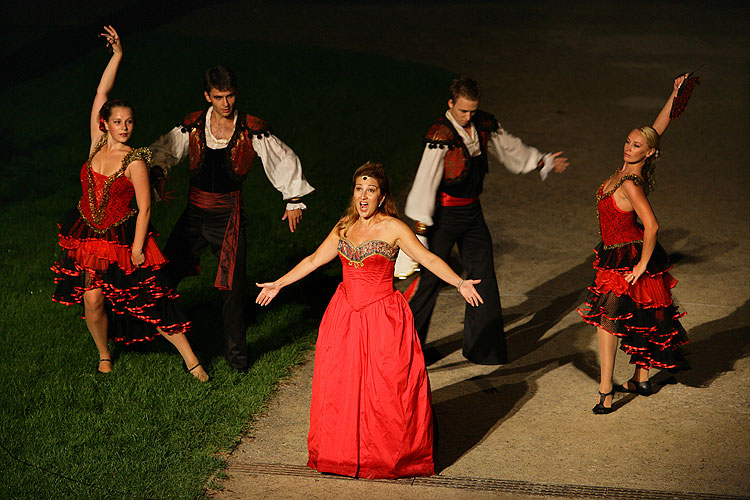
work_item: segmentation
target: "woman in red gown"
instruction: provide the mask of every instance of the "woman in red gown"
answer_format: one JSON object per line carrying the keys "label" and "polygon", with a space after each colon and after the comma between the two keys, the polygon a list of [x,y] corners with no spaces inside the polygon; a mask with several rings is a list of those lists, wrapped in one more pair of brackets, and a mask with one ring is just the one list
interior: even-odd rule
{"label": "woman in red gown", "polygon": [[468,303],[475,306],[482,301],[474,287],[478,280],[462,279],[444,262],[422,246],[408,226],[399,220],[389,189],[388,181],[381,165],[368,162],[356,171],[353,178],[354,192],[347,212],[316,251],[304,259],[288,273],[274,282],[258,284],[262,289],[255,302],[265,306],[286,286],[310,274],[313,270],[339,256],[343,267],[343,278],[322,319],[317,340],[308,436],[309,466],[323,472],[365,478],[390,478],[434,475],[432,412],[430,388],[420,343],[414,327],[412,314],[404,296],[393,288],[393,269],[399,248],[445,281],[455,286]]}
{"label": "woman in red gown", "polygon": [[193,352],[185,335],[191,324],[176,305],[177,293],[161,269],[167,262],[154,241],[154,229],[150,225],[150,186],[147,167],[151,154],[147,148],[134,149],[126,144],[132,134],[135,120],[132,106],[120,100],[108,101],[122,55],[122,45],[117,33],[111,26],[106,26],[103,34],[112,50],[112,56],[101,77],[90,115],[91,146],[88,160],[84,164],[80,173],[83,195],[78,205],[59,225],[59,243],[62,248],[61,258],[52,266],[57,287],[52,300],[66,305],[83,304],[86,323],[99,352],[98,372],[107,373],[113,368],[108,338],[126,344],[150,340],[161,334],[177,348],[190,372],[203,383],[209,378]]}
{"label": "woman in red gown", "polygon": [[[631,131],[624,143],[624,165],[602,184],[597,191],[597,212],[602,240],[595,249],[596,257],[594,264],[596,276],[583,307],[579,311],[585,321],[597,327],[601,374],[598,403],[591,409],[596,415],[613,412],[612,399],[616,391],[649,396],[652,391],[648,370],[652,367],[663,369],[679,369],[687,366],[678,348],[688,342],[686,333],[678,320],[682,315],[673,302],[670,290],[677,284],[668,272],[671,268],[667,254],[657,241],[658,223],[646,196],[653,187],[654,163],[659,154],[659,140],[669,124],[672,104],[686,75],[674,79],[673,91],[652,126],[639,127]],[[634,376],[623,385],[613,384],[613,371],[618,338],[622,350],[631,356],[631,363],[635,365]],[[642,227],[636,223],[639,217]]]}

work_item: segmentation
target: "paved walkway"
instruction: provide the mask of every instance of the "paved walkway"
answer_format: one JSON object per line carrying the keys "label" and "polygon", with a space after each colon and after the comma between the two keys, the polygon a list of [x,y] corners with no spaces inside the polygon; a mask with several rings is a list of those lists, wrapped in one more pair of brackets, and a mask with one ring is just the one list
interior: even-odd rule
{"label": "paved walkway", "polygon": [[[404,6],[396,4],[250,5],[238,2],[199,9],[161,28],[165,33],[197,32],[217,37],[216,12],[222,12],[223,34],[229,38],[317,45],[376,53],[471,74],[483,84],[482,107],[497,114],[506,129],[544,150],[565,149],[573,164],[569,171],[542,184],[533,175],[517,177],[496,169],[488,178],[482,200],[497,250],[496,260],[512,359],[506,366],[486,367],[467,364],[460,354],[462,306],[456,294],[448,290],[440,297],[428,344],[443,357],[429,367],[440,438],[438,477],[387,481],[348,480],[306,470],[306,438],[312,359],[295,372],[229,459],[226,478],[216,478],[222,488],[211,493],[215,499],[332,499],[369,498],[429,499],[582,498],[675,499],[748,497],[750,493],[750,423],[747,397],[750,252],[748,196],[748,8],[700,9],[662,2],[554,4],[550,2],[510,2],[506,5],[426,3]],[[708,62],[689,109],[666,133],[652,201],[661,224],[660,241],[675,257],[676,296],[689,314],[683,321],[690,333],[693,370],[676,379],[654,372],[657,393],[649,398],[627,396],[617,401],[618,411],[608,416],[593,416],[598,376],[595,334],[574,312],[591,277],[591,249],[597,240],[593,191],[620,164],[622,139],[632,127],[651,122],[669,92],[671,76]],[[622,381],[631,373],[625,357],[619,356],[615,376]]]}

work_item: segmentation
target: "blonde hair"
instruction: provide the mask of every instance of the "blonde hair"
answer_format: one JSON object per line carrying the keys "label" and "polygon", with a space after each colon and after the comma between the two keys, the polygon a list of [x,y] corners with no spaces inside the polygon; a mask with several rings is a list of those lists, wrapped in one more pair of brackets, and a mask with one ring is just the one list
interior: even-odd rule
{"label": "blonde hair", "polygon": [[[377,181],[383,201],[379,204],[378,209],[383,214],[393,217],[398,217],[398,211],[394,201],[390,192],[389,182],[382,164],[369,161],[357,169],[354,174],[352,180],[352,190],[359,178],[368,177]],[[352,195],[349,205],[337,226],[340,235],[343,235],[359,218],[359,214],[356,205],[354,195]]]}
{"label": "blonde hair", "polygon": [[643,135],[643,136],[649,148],[653,148],[656,151],[650,156],[645,159],[645,163],[642,169],[642,175],[645,181],[644,193],[648,194],[653,191],[655,185],[654,180],[655,163],[660,156],[661,152],[659,145],[660,143],[660,137],[657,131],[652,126],[642,126],[635,129]]}

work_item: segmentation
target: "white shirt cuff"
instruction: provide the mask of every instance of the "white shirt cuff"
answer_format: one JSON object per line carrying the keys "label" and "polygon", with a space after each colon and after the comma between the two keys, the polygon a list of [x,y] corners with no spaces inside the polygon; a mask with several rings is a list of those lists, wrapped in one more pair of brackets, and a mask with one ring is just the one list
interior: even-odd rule
{"label": "white shirt cuff", "polygon": [[542,181],[546,180],[547,177],[552,170],[554,165],[554,157],[550,153],[546,153],[548,154],[543,155],[542,160],[545,162],[540,170],[540,176]]}

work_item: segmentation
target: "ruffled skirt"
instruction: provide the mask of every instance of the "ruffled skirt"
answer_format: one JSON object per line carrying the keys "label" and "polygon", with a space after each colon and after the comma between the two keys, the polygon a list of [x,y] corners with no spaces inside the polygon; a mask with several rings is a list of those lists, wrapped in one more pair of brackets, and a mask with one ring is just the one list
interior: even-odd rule
{"label": "ruffled skirt", "polygon": [[154,240],[155,232],[149,224],[144,247],[145,262],[137,267],[132,264],[130,256],[135,233],[136,216],[131,217],[121,224],[110,228],[101,235],[89,227],[75,208],[58,224],[61,255],[51,268],[56,275],[54,280],[57,286],[51,299],[64,305],[83,304],[83,295],[87,290],[101,289],[105,299],[105,307],[109,314],[109,339],[127,345],[136,342],[153,340],[158,334],[157,327],[169,334],[189,332],[190,322],[176,304],[177,294],[171,281],[163,269],[167,262]]}
{"label": "ruffled skirt", "polygon": [[633,243],[607,250],[601,241],[594,250],[596,254],[594,265],[596,276],[582,307],[578,311],[586,322],[601,328],[621,338],[620,348],[631,356],[631,363],[645,368],[684,369],[687,365],[680,348],[688,342],[688,337],[678,319],[686,313],[680,313],[672,299],[671,290],[678,282],[667,272],[671,269],[667,254],[657,242],[645,273],[632,285],[625,280],[624,275],[630,272],[640,259],[643,243]]}

